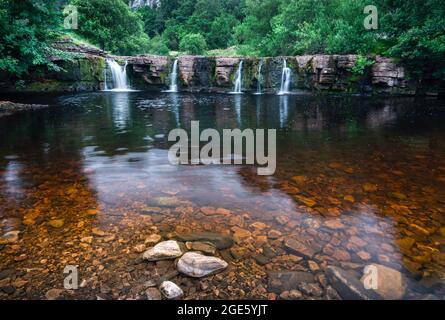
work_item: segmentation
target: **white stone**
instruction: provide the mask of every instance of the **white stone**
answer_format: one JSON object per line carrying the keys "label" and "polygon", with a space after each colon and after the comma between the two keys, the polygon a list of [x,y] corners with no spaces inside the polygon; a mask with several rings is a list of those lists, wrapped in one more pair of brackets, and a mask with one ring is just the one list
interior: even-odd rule
{"label": "white stone", "polygon": [[164,241],[159,243],[152,248],[144,252],[143,257],[145,260],[152,261],[164,260],[169,259],[173,259],[182,256],[182,251],[178,243],[172,239],[168,241]]}
{"label": "white stone", "polygon": [[225,269],[229,265],[225,261],[216,257],[206,256],[196,252],[187,252],[180,258],[177,264],[178,271],[182,273],[191,277],[202,277]]}
{"label": "white stone", "polygon": [[162,294],[168,299],[175,299],[180,298],[183,294],[183,290],[178,286],[174,283],[170,281],[164,281],[160,286],[160,288],[159,288]]}

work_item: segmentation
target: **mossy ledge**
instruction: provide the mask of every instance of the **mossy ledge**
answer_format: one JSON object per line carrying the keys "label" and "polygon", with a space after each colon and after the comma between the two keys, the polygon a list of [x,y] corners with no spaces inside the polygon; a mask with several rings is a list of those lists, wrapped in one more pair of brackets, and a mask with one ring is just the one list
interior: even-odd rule
{"label": "mossy ledge", "polygon": [[[373,65],[365,69],[362,75],[354,74],[352,70],[358,58],[358,55],[312,55],[258,58],[244,57],[211,57],[186,55],[178,57],[180,91],[228,92],[232,88],[238,65],[243,59],[243,92],[255,91],[258,83],[257,69],[261,59],[263,60],[262,77],[262,87],[265,92],[275,92],[280,86],[283,62],[284,58],[292,72],[292,90],[307,90],[317,92],[332,92],[404,95],[428,95],[435,96],[442,95],[445,87],[444,82],[429,75],[424,75],[422,81],[418,81],[409,76],[407,68],[397,60],[383,57],[368,57],[373,60]],[[113,58],[119,63],[128,62],[127,72],[132,88],[142,90],[163,90],[169,86],[169,75],[175,58],[164,56],[149,55],[131,56],[111,56],[100,50],[83,46],[70,45],[63,48],[77,56],[71,61],[54,61],[64,70],[59,72],[50,71],[35,67],[24,79],[18,80],[5,74],[0,75],[0,92],[73,92],[102,90],[104,86],[106,70],[106,58]]]}

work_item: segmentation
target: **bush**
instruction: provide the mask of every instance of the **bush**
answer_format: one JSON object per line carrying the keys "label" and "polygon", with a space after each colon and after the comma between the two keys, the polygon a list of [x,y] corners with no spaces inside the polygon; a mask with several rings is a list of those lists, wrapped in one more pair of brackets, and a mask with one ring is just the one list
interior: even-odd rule
{"label": "bush", "polygon": [[6,71],[19,77],[28,72],[31,67],[36,66],[45,66],[51,70],[60,71],[60,68],[47,57],[51,56],[61,56],[62,52],[51,47],[51,41],[57,38],[60,32],[61,16],[59,8],[52,2],[41,0],[0,0],[0,70]]}
{"label": "bush", "polygon": [[160,55],[168,55],[170,50],[167,46],[165,41],[162,36],[157,35],[152,38],[149,43],[148,53]]}
{"label": "bush", "polygon": [[183,37],[180,42],[179,48],[181,51],[196,55],[204,54],[204,53],[207,49],[207,44],[205,39],[202,35],[198,33],[199,34],[188,34]]}
{"label": "bush", "polygon": [[366,69],[371,66],[375,63],[375,61],[364,56],[359,55],[356,61],[354,66],[350,69],[351,72],[357,75],[362,75],[364,74]]}
{"label": "bush", "polygon": [[70,3],[78,7],[79,19],[77,33],[85,37],[105,50],[110,51],[115,54],[128,55],[143,53],[148,49],[149,39],[143,30],[143,23],[141,17],[138,13],[131,10],[128,5],[121,0],[72,0]]}

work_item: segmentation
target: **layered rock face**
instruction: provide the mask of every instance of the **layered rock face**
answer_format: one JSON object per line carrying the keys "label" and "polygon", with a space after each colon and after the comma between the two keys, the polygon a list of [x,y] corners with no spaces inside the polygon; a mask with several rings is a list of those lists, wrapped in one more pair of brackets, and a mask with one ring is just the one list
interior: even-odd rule
{"label": "layered rock face", "polygon": [[75,44],[68,40],[66,41],[60,41],[54,44],[55,48],[74,54],[72,61],[64,61],[56,57],[50,57],[50,60],[60,66],[63,69],[59,72],[46,70],[45,68],[37,67],[31,70],[29,74],[19,81],[10,75],[5,73],[0,72],[0,92],[61,92],[94,91],[103,89],[105,73],[104,72],[106,64],[105,60],[106,54],[104,51],[88,46]]}
{"label": "layered rock face", "polygon": [[[241,61],[243,62],[242,75],[242,92],[257,91],[259,81],[264,92],[276,92],[280,89],[284,60],[291,71],[291,81],[290,90],[330,91],[356,93],[417,95],[434,95],[443,94],[445,83],[431,77],[419,81],[409,76],[406,68],[393,59],[376,57],[372,66],[366,68],[363,74],[355,74],[352,70],[359,57],[355,55],[311,55],[280,57],[252,58],[242,57],[211,57],[186,55],[178,58],[178,83],[180,91],[230,92],[233,88],[237,71]],[[34,70],[28,77],[19,83],[5,75],[0,74],[0,91],[93,91],[103,89],[107,80],[108,88],[112,87],[111,72],[106,66],[106,57],[111,58],[123,65],[127,61],[127,73],[132,89],[160,91],[168,88],[172,69],[175,58],[163,56],[149,55],[122,57],[108,56],[103,51],[83,45],[75,45],[68,42],[57,44],[59,48],[68,52],[74,52],[78,55],[71,62],[54,60],[65,70],[61,72],[51,72],[43,70]],[[257,74],[261,63],[261,75]]]}
{"label": "layered rock face", "polygon": [[[280,87],[282,79],[283,61],[285,60],[292,73],[291,90],[331,91],[357,93],[394,94],[411,95],[427,93],[433,95],[438,94],[441,86],[437,80],[433,87],[425,89],[422,83],[408,80],[407,69],[392,59],[377,57],[371,67],[366,68],[363,74],[355,74],[351,71],[357,60],[357,55],[306,55],[302,56],[259,58],[184,56],[178,58],[179,72],[178,72],[180,91],[203,91],[226,92],[233,88],[236,74],[239,64],[243,60],[242,79],[242,90],[247,92],[256,90],[260,78],[262,89],[267,92],[276,92]],[[169,77],[174,59],[165,57],[149,56],[128,58],[130,76],[134,87],[141,90],[165,88],[169,85]],[[261,78],[258,74],[258,67],[262,59],[262,67]]]}

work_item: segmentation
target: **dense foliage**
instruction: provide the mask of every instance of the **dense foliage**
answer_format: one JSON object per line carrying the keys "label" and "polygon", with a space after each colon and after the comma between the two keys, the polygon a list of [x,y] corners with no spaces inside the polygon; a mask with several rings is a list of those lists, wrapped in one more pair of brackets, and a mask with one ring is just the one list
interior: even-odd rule
{"label": "dense foliage", "polygon": [[[367,30],[362,24],[367,14],[363,12],[366,5],[371,3],[367,0],[161,0],[160,7],[151,8],[147,6],[133,10],[128,6],[128,0],[0,0],[0,68],[19,74],[25,72],[30,65],[46,64],[54,68],[47,58],[51,53],[48,44],[61,28],[61,10],[53,3],[78,5],[79,15],[79,28],[76,32],[90,42],[114,54],[126,54],[151,53],[167,55],[171,50],[197,54],[208,52],[223,52],[215,49],[225,49],[229,52],[244,55],[258,55],[265,56],[311,54],[316,53],[341,54],[352,53],[364,56],[379,54],[402,59],[416,70],[425,70],[427,65],[433,66],[436,74],[445,79],[445,7],[442,0],[373,0],[372,4],[378,8],[378,30]],[[356,71],[368,63],[364,57]]]}
{"label": "dense foliage", "polygon": [[52,55],[62,54],[49,45],[50,40],[57,36],[61,25],[61,14],[54,1],[36,0],[0,0],[0,69],[19,76],[27,72],[31,66],[41,65],[45,65],[50,69],[58,70],[58,67],[47,58]]}
{"label": "dense foliage", "polygon": [[78,24],[79,28],[76,32],[97,44],[103,49],[117,54],[128,55],[139,53],[145,53],[148,49],[149,38],[143,31],[143,24],[138,13],[131,10],[126,3],[121,0],[72,0],[71,4],[78,7],[79,19]]}

